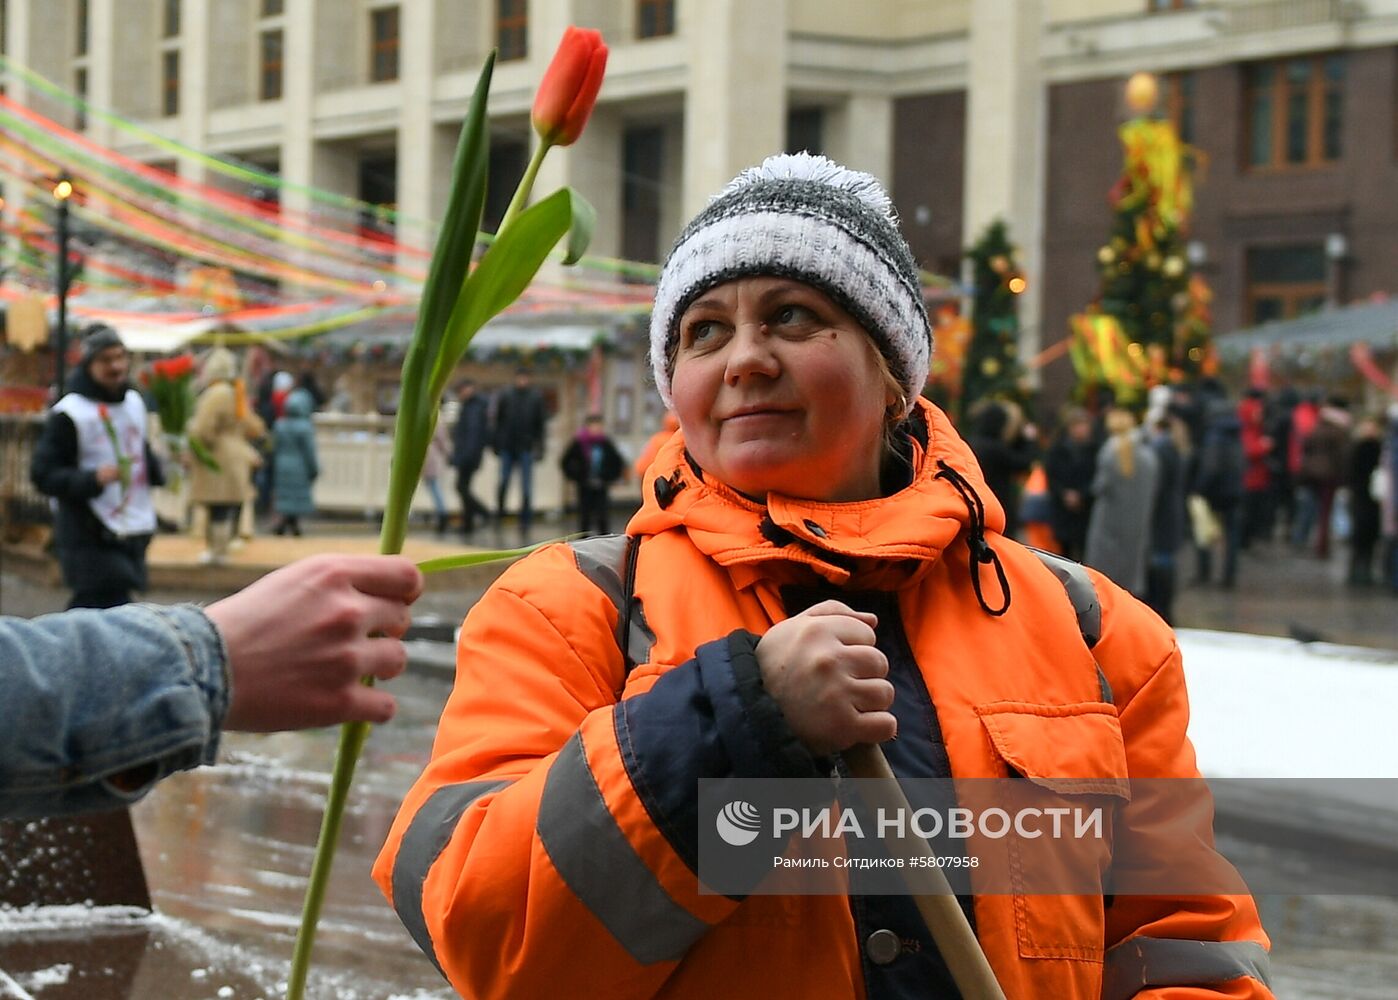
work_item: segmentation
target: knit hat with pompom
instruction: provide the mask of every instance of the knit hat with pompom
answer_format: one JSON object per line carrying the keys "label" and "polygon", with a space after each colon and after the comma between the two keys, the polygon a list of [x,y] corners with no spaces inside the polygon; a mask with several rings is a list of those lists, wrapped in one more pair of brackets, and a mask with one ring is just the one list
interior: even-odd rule
{"label": "knit hat with pompom", "polygon": [[799,153],[778,155],[740,173],[687,225],[670,251],[658,281],[650,328],[651,362],[657,387],[667,406],[671,404],[671,378],[681,316],[695,299],[714,286],[741,277],[764,275],[788,277],[817,287],[852,315],[871,336],[904,391],[907,414],[924,387],[930,367],[931,334],[916,262],[900,231],[891,198],[873,176],[843,167],[824,157]]}

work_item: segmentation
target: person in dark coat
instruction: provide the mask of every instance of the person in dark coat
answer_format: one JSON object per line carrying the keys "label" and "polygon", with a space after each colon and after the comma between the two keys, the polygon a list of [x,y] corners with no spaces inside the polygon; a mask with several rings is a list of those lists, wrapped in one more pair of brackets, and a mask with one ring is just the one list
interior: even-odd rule
{"label": "person in dark coat", "polygon": [[1272,496],[1271,463],[1274,441],[1267,433],[1264,396],[1261,390],[1251,389],[1238,405],[1245,464],[1243,484],[1244,493],[1241,517],[1242,524],[1240,545],[1245,551],[1254,540],[1266,540],[1272,521],[1270,506]]}
{"label": "person in dark coat", "polygon": [[1331,530],[1331,519],[1336,492],[1344,480],[1348,461],[1347,455],[1352,421],[1345,399],[1334,397],[1320,408],[1315,426],[1303,443],[1299,480],[1314,499],[1316,543],[1316,556],[1323,560],[1328,559]]}
{"label": "person in dark coat", "polygon": [[[1241,424],[1236,407],[1223,397],[1208,402],[1207,419],[1195,466],[1191,492],[1203,497],[1220,525],[1224,547],[1222,586],[1231,588],[1236,584],[1237,558],[1241,540],[1241,508],[1245,462],[1241,433]],[[1197,565],[1196,582],[1208,583],[1212,575],[1212,554],[1210,546],[1197,546]]]}
{"label": "person in dark coat", "polygon": [[1188,433],[1182,422],[1167,412],[1153,414],[1144,437],[1155,454],[1157,462],[1157,479],[1150,533],[1144,601],[1168,624],[1172,624],[1172,607],[1176,589],[1178,552],[1185,542],[1187,526],[1185,475]]}
{"label": "person in dark coat", "polygon": [[576,485],[578,493],[579,531],[585,533],[595,528],[597,534],[608,535],[608,490],[611,484],[620,478],[624,470],[624,461],[614,442],[605,432],[603,418],[598,414],[591,414],[565,452],[560,463],[564,475]]}
{"label": "person in dark coat", "polygon": [[503,520],[507,490],[515,470],[519,471],[521,498],[519,527],[522,534],[528,531],[532,517],[532,483],[533,463],[543,457],[546,413],[542,394],[532,385],[530,371],[520,367],[516,372],[514,385],[500,393],[496,406],[494,433],[494,448],[500,460],[500,471],[497,495],[497,517]]}
{"label": "person in dark coat", "polygon": [[1092,502],[1092,487],[1100,444],[1094,439],[1092,420],[1087,411],[1074,407],[1065,413],[1061,428],[1047,454],[1045,467],[1051,502],[1053,532],[1064,555],[1075,561],[1081,561],[1084,552]]}
{"label": "person in dark coat", "polygon": [[291,391],[285,402],[283,416],[278,419],[273,430],[273,506],[278,519],[273,532],[278,535],[289,533],[298,537],[302,534],[300,518],[312,516],[316,510],[311,490],[319,472],[314,426],[311,419],[314,403],[311,393],[302,387]]}
{"label": "person in dark coat", "polygon": [[1351,553],[1348,581],[1351,585],[1368,586],[1373,582],[1373,560],[1380,534],[1381,506],[1372,489],[1373,478],[1381,460],[1382,448],[1382,429],[1378,418],[1371,416],[1359,421],[1349,456],[1347,475],[1352,523],[1350,543]]}
{"label": "person in dark coat", "polygon": [[1020,484],[1037,457],[1034,431],[1024,422],[1019,407],[1009,401],[985,400],[973,408],[971,425],[966,440],[980,465],[987,485],[1004,508],[1006,519],[1004,534],[1008,537],[1016,537],[1019,529],[1019,502]]}
{"label": "person in dark coat", "polygon": [[476,518],[489,519],[490,511],[472,492],[472,480],[479,468],[487,445],[491,438],[490,429],[489,400],[478,393],[474,382],[467,380],[458,385],[459,412],[452,431],[451,463],[456,472],[456,488],[459,496],[462,515],[461,531],[464,536],[474,532]]}
{"label": "person in dark coat", "polygon": [[67,392],[53,407],[32,452],[30,475],[35,488],[56,500],[54,540],[65,584],[73,591],[68,608],[110,608],[131,602],[132,592],[147,589],[147,550],[157,522],[150,489],[166,481],[146,435],[146,408],[139,393],[129,385],[130,355],[115,329],[100,324],[88,328],[81,347],[81,362],[67,382]]}

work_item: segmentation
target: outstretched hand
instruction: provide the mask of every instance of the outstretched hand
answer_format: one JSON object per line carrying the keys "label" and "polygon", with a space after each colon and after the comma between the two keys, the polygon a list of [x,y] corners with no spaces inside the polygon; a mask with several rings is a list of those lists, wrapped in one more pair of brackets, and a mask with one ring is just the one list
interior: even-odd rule
{"label": "outstretched hand", "polygon": [[886,678],[889,669],[886,655],[875,647],[876,615],[855,611],[839,601],[827,600],[771,628],[758,643],[756,653],[765,689],[777,702],[794,733],[812,753],[821,756],[861,743],[879,744],[896,736],[896,720],[890,711],[894,698],[894,688]]}
{"label": "outstretched hand", "polygon": [[353,556],[321,555],[298,561],[265,576],[243,590],[209,606],[205,611],[222,635],[228,650],[231,693],[224,729],[264,732],[317,727],[351,721],[387,722],[394,714],[397,705],[393,696],[360,683],[364,676],[385,680],[399,675],[406,666],[407,654],[401,638],[411,623],[409,607],[423,591],[423,576],[411,561],[400,556]]}

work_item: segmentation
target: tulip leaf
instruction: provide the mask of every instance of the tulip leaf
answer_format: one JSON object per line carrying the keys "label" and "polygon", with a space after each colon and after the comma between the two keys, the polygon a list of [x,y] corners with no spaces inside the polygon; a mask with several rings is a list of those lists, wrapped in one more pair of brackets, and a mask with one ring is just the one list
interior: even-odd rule
{"label": "tulip leaf", "polygon": [[[432,388],[438,395],[444,389],[451,372],[480,328],[518,299],[559,241],[578,222],[581,228],[589,225],[595,214],[589,205],[571,189],[563,188],[521,212],[501,230],[467,280],[448,324],[448,329],[432,375]],[[578,239],[585,247],[585,234]]]}
{"label": "tulip leaf", "polygon": [[425,284],[414,331],[403,360],[401,393],[394,435],[395,444],[380,549],[387,554],[399,552],[406,533],[406,511],[418,481],[435,425],[441,389],[427,391],[449,327],[449,319],[468,275],[483,210],[489,154],[487,100],[495,57],[492,51],[482,68],[458,142],[450,195]]}
{"label": "tulip leaf", "polygon": [[573,213],[568,235],[566,253],[562,263],[567,266],[577,263],[585,253],[590,242],[595,226],[597,216],[595,208],[577,192],[567,188],[570,194]]}

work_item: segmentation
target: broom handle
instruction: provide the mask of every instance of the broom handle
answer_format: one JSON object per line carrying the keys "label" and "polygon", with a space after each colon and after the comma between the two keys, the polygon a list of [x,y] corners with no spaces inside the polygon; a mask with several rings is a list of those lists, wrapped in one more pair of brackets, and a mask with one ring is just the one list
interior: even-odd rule
{"label": "broom handle", "polygon": [[[903,871],[919,911],[964,1000],[1005,1000],[1005,996],[957,900],[940,868],[933,865],[926,867],[906,867]],[[861,793],[873,792],[874,805],[906,816],[912,813],[911,807],[879,746],[862,744],[847,749],[842,755],[854,778],[875,780],[873,787],[861,789]],[[891,855],[906,860],[935,856],[925,840],[910,830],[903,836],[886,838],[885,844]]]}

